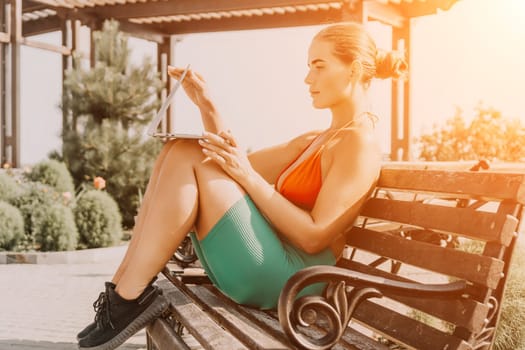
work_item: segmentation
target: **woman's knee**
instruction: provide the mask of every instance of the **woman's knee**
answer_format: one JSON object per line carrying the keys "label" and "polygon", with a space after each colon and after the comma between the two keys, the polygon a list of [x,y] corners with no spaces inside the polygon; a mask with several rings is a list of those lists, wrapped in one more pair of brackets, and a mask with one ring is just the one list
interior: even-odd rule
{"label": "woman's knee", "polygon": [[174,157],[178,159],[189,159],[201,161],[205,158],[201,150],[201,148],[197,141],[192,139],[176,139],[167,142],[164,146],[169,157]]}

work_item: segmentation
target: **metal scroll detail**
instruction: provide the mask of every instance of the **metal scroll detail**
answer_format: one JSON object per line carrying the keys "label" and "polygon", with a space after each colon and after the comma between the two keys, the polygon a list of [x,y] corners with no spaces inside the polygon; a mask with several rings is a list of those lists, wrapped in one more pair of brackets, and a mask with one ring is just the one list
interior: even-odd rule
{"label": "metal scroll detail", "polygon": [[[357,306],[364,300],[374,297],[383,297],[382,293],[374,287],[355,287],[347,292],[347,282],[343,276],[340,276],[344,280],[334,281],[334,275],[325,275],[319,273],[315,275],[304,276],[301,280],[287,286],[281,295],[278,308],[279,319],[286,334],[295,344],[303,348],[314,350],[328,349],[335,345],[344,333],[347,326]],[[298,294],[309,285],[321,282],[329,280],[324,296],[307,295],[297,298]]]}
{"label": "metal scroll detail", "polygon": [[496,298],[490,297],[488,302],[491,306],[490,312],[485,322],[485,326],[481,332],[475,337],[473,347],[474,350],[489,350],[491,347],[496,329],[493,322],[494,318],[498,314],[499,304]]}
{"label": "metal scroll detail", "polygon": [[[382,297],[383,293],[409,296],[447,298],[460,298],[467,286],[466,281],[459,281],[443,284],[426,284],[398,281],[334,266],[312,266],[303,269],[294,274],[287,282],[281,292],[278,305],[278,314],[281,325],[287,336],[296,344],[304,348],[314,350],[328,349],[334,345],[343,334],[349,321],[360,303],[368,298],[377,297]],[[324,296],[301,296],[300,292],[306,287],[319,283],[328,284]],[[354,287],[347,292],[347,286]]]}

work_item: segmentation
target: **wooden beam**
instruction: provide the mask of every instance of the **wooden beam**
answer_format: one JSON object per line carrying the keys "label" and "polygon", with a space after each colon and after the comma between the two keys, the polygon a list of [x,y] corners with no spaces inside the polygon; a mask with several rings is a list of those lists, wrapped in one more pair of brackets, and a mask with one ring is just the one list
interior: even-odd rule
{"label": "wooden beam", "polygon": [[[154,26],[146,24],[136,24],[123,19],[124,20],[118,20],[120,30],[133,36],[139,38],[161,44],[164,42],[166,34]],[[98,22],[97,26],[101,26],[104,20],[110,18],[99,17],[97,13],[92,13],[84,11],[80,9],[74,11],[67,9],[57,9],[57,16],[61,18],[73,20],[78,20],[83,25],[85,25],[91,28]]]}
{"label": "wooden beam", "polygon": [[230,11],[244,10],[258,8],[280,7],[326,3],[334,2],[334,0],[255,0],[248,1],[232,0],[199,1],[191,0],[166,0],[155,2],[141,2],[121,4],[109,6],[101,6],[87,9],[76,9],[76,11],[83,12],[105,18],[112,18],[116,19],[148,17],[203,13],[211,12]]}
{"label": "wooden beam", "polygon": [[213,19],[208,20],[192,21],[172,22],[152,25],[164,33],[173,35],[178,34],[228,31],[254,29],[260,29],[301,26],[324,24],[337,22],[341,21],[341,10],[335,10],[331,10],[312,12],[297,12],[293,14],[245,17],[238,17],[224,18],[219,20]]}
{"label": "wooden beam", "polygon": [[391,26],[394,27],[400,28],[404,26],[407,19],[403,15],[399,7],[389,4],[385,4],[374,1],[366,0],[368,1],[364,1],[363,5],[366,9],[367,14],[368,18],[372,20],[376,20]]}
{"label": "wooden beam", "polygon": [[166,39],[166,34],[160,31],[153,26],[145,24],[140,24],[132,23],[126,20],[121,20],[119,27],[120,30],[133,36],[142,39],[157,43],[158,44],[163,44]]}
{"label": "wooden beam", "polygon": [[[59,8],[55,6],[58,4],[57,3],[55,0],[39,0],[37,1],[44,4],[49,8]],[[72,9],[76,8],[74,7],[76,6],[70,3],[70,2],[60,1],[60,8],[64,7]]]}
{"label": "wooden beam", "polygon": [[435,14],[440,10],[447,10],[451,8],[458,0],[428,0],[424,1],[418,1],[411,3],[403,3],[399,5],[401,11],[405,17],[414,17],[430,15]]}
{"label": "wooden beam", "polygon": [[23,13],[37,11],[49,8],[49,6],[41,3],[30,0],[24,0],[22,6],[22,11]]}
{"label": "wooden beam", "polygon": [[25,37],[47,33],[57,31],[61,29],[61,19],[57,16],[49,16],[51,17],[42,18],[37,20],[33,20],[24,22],[22,30],[23,36]]}
{"label": "wooden beam", "polygon": [[3,43],[9,43],[10,41],[10,35],[8,33],[0,32],[0,42]]}
{"label": "wooden beam", "polygon": [[72,50],[67,47],[63,46],[59,46],[47,43],[30,40],[26,38],[23,38],[19,41],[22,45],[34,48],[41,49],[48,51],[59,53],[66,56],[71,55],[71,51]]}

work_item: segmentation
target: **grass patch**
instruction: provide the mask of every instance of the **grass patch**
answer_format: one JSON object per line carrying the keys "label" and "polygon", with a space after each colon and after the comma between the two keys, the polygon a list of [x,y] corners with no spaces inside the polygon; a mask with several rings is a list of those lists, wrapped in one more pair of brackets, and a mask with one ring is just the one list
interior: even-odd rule
{"label": "grass patch", "polygon": [[[520,237],[517,243],[511,265],[501,308],[500,318],[498,323],[493,350],[525,350],[525,237]],[[411,310],[410,316],[440,330],[447,331],[451,330],[449,325],[442,321],[434,318],[418,310]],[[477,241],[465,240],[460,243],[459,250],[465,251],[471,253],[481,253],[484,247],[484,243]]]}
{"label": "grass patch", "polygon": [[497,329],[495,342],[493,350],[525,350],[525,238],[521,237],[518,241],[512,261],[502,305],[501,310],[500,318]]}

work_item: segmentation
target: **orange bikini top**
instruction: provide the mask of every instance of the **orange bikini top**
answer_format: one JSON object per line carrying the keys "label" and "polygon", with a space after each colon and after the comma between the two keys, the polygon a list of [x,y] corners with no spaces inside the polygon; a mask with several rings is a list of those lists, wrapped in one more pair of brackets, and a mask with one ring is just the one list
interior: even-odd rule
{"label": "orange bikini top", "polygon": [[[299,207],[310,210],[313,208],[322,184],[321,161],[321,149],[314,152],[298,165],[290,171],[282,181],[278,190],[283,196]],[[319,136],[318,136],[286,167],[282,170],[277,179],[276,186],[285,172],[306,152]]]}
{"label": "orange bikini top", "polygon": [[[321,188],[322,184],[321,155],[326,144],[331,140],[342,130],[350,126],[355,121],[359,119],[363,114],[367,114],[370,118],[371,113],[366,112],[353,119],[342,127],[336,130],[333,135],[328,138],[320,147],[289,172],[284,179],[281,179],[285,172],[293,166],[322,134],[318,135],[291,163],[282,170],[277,179],[276,183],[276,190],[293,203],[298,206],[304,209],[311,210],[314,206],[316,200]],[[279,189],[277,187],[280,183]]]}

